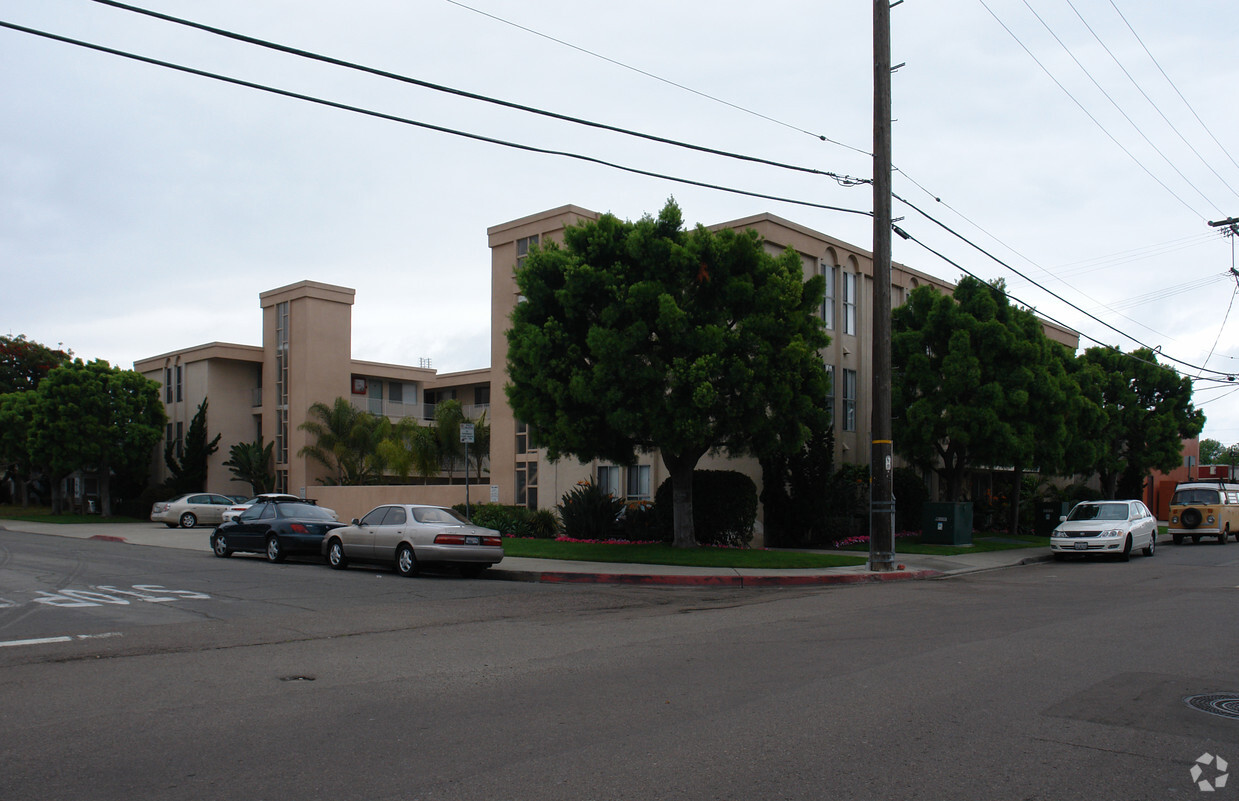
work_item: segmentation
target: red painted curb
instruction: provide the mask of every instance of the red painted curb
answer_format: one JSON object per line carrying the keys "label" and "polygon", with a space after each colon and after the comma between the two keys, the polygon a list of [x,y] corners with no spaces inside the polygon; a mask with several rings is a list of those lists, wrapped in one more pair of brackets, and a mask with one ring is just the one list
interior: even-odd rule
{"label": "red painted curb", "polygon": [[93,535],[87,539],[126,543],[126,539],[122,537],[109,535]]}
{"label": "red painted curb", "polygon": [[882,581],[927,579],[944,574],[934,570],[898,571],[882,573],[796,576],[683,575],[661,575],[549,572],[527,574],[530,580],[546,583],[591,584],[605,583],[616,584],[664,586],[753,587],[786,586],[815,586],[837,584],[856,584]]}

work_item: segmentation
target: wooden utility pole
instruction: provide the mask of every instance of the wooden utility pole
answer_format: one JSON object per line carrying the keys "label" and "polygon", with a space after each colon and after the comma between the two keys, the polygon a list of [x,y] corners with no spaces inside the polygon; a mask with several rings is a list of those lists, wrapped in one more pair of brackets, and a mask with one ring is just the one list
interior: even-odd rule
{"label": "wooden utility pole", "polygon": [[890,0],[874,0],[873,23],[874,49],[873,204],[872,413],[871,437],[870,538],[869,567],[871,571],[884,572],[894,570],[893,447],[891,421],[891,249],[892,240],[891,177],[891,99]]}

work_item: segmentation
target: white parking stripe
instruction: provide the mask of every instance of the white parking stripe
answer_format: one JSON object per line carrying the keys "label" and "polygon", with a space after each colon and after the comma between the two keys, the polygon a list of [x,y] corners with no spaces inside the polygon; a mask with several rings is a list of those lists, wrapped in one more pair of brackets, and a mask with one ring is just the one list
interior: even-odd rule
{"label": "white parking stripe", "polygon": [[73,640],[100,639],[124,636],[121,632],[105,632],[96,634],[81,634],[70,636],[63,636],[6,641],[0,641],[0,647],[5,647],[73,642]]}

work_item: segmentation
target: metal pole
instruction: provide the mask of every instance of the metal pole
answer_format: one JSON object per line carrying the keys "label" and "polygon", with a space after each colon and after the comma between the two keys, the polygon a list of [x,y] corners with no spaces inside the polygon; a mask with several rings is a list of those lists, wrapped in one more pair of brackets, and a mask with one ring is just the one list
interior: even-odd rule
{"label": "metal pole", "polygon": [[891,99],[890,0],[874,0],[873,23],[874,46],[873,213],[872,414],[871,436],[870,541],[869,569],[878,573],[894,570],[893,447],[891,429],[891,245],[892,225],[891,194]]}
{"label": "metal pole", "polygon": [[464,458],[465,464],[465,484],[466,506],[466,518],[471,520],[470,502],[469,495],[469,442],[465,441],[465,454]]}

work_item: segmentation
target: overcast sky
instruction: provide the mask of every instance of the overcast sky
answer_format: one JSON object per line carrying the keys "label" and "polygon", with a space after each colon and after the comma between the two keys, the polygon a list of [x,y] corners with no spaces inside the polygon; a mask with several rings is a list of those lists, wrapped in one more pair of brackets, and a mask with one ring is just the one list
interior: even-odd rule
{"label": "overcast sky", "polygon": [[[442,372],[489,365],[489,256],[486,227],[568,203],[635,219],[675,196],[690,223],[714,223],[768,211],[871,250],[870,217],[685,185],[562,157],[524,152],[215,81],[0,28],[0,329],[129,368],[134,360],[211,341],[260,344],[259,292],[304,279],[355,287],[353,357],[411,365],[426,357]],[[1089,314],[1073,309],[898,202],[901,228],[984,279],[1004,278],[1014,298],[1084,333],[1082,345],[1157,346],[1188,376],[1239,373],[1233,242],[1206,223],[1239,215],[1239,63],[1239,8],[1230,2],[1137,0],[907,0],[892,10],[894,135],[895,192]],[[476,0],[265,0],[134,0],[145,8],[437,84],[700,145],[867,179],[872,173],[872,7],[865,2],[637,0],[620,3]],[[86,0],[0,0],[0,21],[442,127],[777,197],[868,212],[872,191],[821,177],[710,156],[546,119],[262,49]],[[1204,436],[1239,443],[1239,394],[1224,381],[1198,380],[1195,403],[1209,415]],[[961,270],[911,241],[894,240],[894,259],[954,282]]]}

